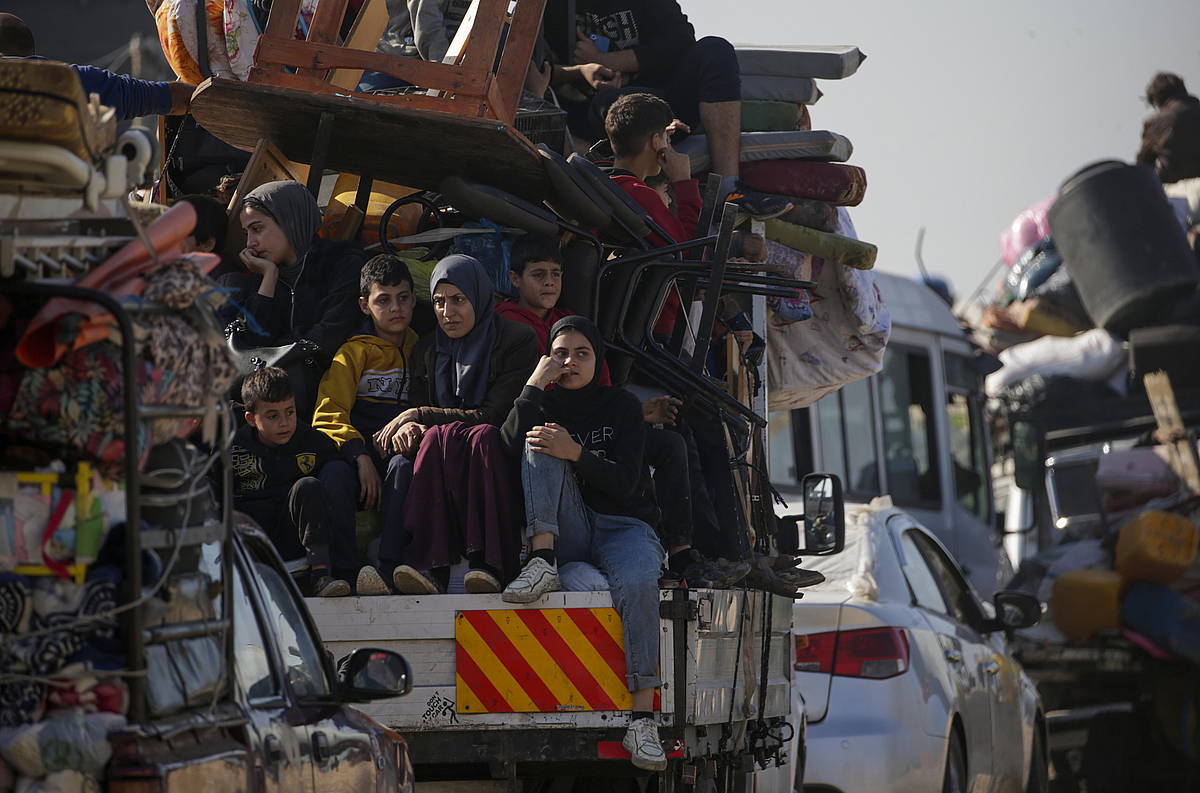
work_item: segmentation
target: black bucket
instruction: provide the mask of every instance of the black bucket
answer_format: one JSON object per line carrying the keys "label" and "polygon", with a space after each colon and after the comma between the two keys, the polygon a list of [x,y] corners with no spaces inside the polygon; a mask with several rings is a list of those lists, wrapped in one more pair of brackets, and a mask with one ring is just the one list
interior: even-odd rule
{"label": "black bucket", "polygon": [[1052,235],[1087,311],[1097,326],[1123,337],[1134,328],[1157,325],[1173,314],[1177,303],[1193,297],[1200,282],[1200,268],[1154,171],[1150,167],[1129,165],[1118,161],[1103,161],[1088,166],[1064,182],[1048,215]]}

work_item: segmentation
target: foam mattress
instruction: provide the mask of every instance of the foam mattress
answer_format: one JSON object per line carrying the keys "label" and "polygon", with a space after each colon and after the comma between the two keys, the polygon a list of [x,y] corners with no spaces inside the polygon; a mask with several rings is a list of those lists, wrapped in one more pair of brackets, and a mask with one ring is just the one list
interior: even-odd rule
{"label": "foam mattress", "polygon": [[[827,131],[794,130],[771,132],[741,132],[741,162],[754,162],[768,160],[810,160],[844,162],[849,159],[853,151],[853,144],[843,136]],[[706,136],[698,133],[689,137],[676,146],[677,151],[688,155],[691,161],[692,173],[700,173],[708,170],[711,164]]]}
{"label": "foam mattress", "polygon": [[866,57],[856,46],[847,45],[820,46],[816,45],[775,46],[740,44],[735,47],[742,75],[798,77],[822,79],[842,79],[853,75]]}
{"label": "foam mattress", "polygon": [[741,167],[741,178],[754,190],[781,195],[822,201],[841,206],[856,206],[862,201],[867,185],[866,173],[861,168],[844,164],[794,159],[750,162]]}
{"label": "foam mattress", "polygon": [[815,104],[822,95],[814,80],[806,77],[746,74],[741,75],[741,95],[743,100],[757,100],[782,101],[810,105]]}

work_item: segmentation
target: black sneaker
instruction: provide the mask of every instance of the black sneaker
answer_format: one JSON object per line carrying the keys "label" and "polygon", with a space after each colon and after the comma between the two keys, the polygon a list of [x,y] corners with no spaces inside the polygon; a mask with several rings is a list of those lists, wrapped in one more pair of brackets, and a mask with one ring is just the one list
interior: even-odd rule
{"label": "black sneaker", "polygon": [[752,190],[739,180],[736,184],[734,191],[727,196],[725,201],[737,205],[739,213],[758,221],[764,221],[776,218],[792,210],[795,206],[785,199]]}
{"label": "black sneaker", "polygon": [[780,580],[788,584],[801,588],[812,586],[822,583],[826,580],[824,575],[817,571],[795,567],[784,570],[776,570],[775,573]]}
{"label": "black sneaker", "polygon": [[694,557],[682,572],[682,576],[691,588],[704,588],[727,589],[741,582],[750,572],[750,563],[743,561],[707,560],[696,551]]}
{"label": "black sneaker", "polygon": [[781,578],[772,570],[758,565],[753,565],[745,580],[751,588],[767,592],[784,597],[795,599],[800,597],[796,587],[788,583]]}

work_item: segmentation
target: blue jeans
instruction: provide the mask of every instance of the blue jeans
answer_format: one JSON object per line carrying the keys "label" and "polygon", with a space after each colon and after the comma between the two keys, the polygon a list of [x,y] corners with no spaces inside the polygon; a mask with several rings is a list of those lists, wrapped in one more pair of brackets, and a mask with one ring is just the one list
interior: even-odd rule
{"label": "blue jeans", "polygon": [[522,461],[522,477],[525,496],[527,536],[548,532],[556,536],[556,555],[560,564],[587,562],[598,568],[609,581],[613,602],[623,621],[628,689],[634,691],[659,687],[659,599],[658,580],[665,555],[654,528],[634,517],[599,514],[584,504],[570,463],[526,448]]}

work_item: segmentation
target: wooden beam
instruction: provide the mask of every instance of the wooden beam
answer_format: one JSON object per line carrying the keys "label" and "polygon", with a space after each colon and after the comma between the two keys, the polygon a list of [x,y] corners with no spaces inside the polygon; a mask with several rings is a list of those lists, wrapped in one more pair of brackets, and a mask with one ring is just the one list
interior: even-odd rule
{"label": "wooden beam", "polygon": [[301,0],[274,0],[269,15],[264,35],[293,37],[296,29],[301,4]]}
{"label": "wooden beam", "polygon": [[500,120],[510,124],[514,121],[541,23],[546,0],[517,0],[495,81],[499,88],[503,108],[511,109],[511,115],[496,115]]}
{"label": "wooden beam", "polygon": [[1180,414],[1168,373],[1160,371],[1146,374],[1144,378],[1145,389],[1158,425],[1156,440],[1167,445],[1169,458],[1168,464],[1180,479],[1185,489],[1193,496],[1200,495],[1200,460],[1197,455],[1196,437],[1188,432]]}
{"label": "wooden beam", "polygon": [[460,93],[483,94],[487,71],[424,61],[407,57],[349,49],[328,45],[315,45],[300,41],[262,36],[260,40],[255,64],[289,66],[304,70],[327,71],[331,69],[360,69],[380,72],[401,78],[415,85]]}
{"label": "wooden beam", "polygon": [[[345,12],[349,0],[319,0],[310,23],[309,30],[306,40],[311,44],[336,44],[338,35]],[[313,76],[324,80],[327,75],[322,71],[314,71],[307,76]]]}
{"label": "wooden beam", "polygon": [[389,95],[373,95],[344,90],[318,79],[294,74],[264,72],[253,82],[262,85],[285,88],[330,96],[348,96],[374,103],[405,107],[420,110],[475,117],[485,116],[486,104],[484,97],[473,94],[461,94],[454,98],[443,96],[430,96],[424,93]]}
{"label": "wooden beam", "polygon": [[490,73],[495,63],[496,55],[499,49],[499,42],[506,16],[508,0],[478,0],[478,8],[462,60],[462,66],[472,69],[480,69]]}
{"label": "wooden beam", "polygon": [[[354,24],[344,45],[346,49],[356,50],[375,51],[389,23],[389,18],[386,0],[367,0]],[[354,89],[362,79],[363,69],[341,69],[333,72],[329,80],[331,84],[344,89]]]}

